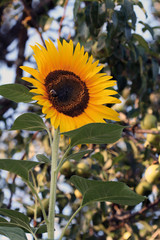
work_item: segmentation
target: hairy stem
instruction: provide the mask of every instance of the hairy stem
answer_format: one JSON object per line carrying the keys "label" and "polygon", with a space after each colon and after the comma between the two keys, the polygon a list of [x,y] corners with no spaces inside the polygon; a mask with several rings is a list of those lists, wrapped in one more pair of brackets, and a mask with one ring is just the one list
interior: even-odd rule
{"label": "hairy stem", "polygon": [[56,197],[56,193],[57,175],[58,171],[56,170],[57,168],[58,158],[59,140],[60,137],[59,132],[59,128],[57,128],[54,133],[54,138],[51,148],[52,146],[52,151],[51,168],[51,175],[50,192],[49,209],[48,222],[47,226],[48,232],[48,238],[54,240],[54,234],[55,216],[55,211]]}

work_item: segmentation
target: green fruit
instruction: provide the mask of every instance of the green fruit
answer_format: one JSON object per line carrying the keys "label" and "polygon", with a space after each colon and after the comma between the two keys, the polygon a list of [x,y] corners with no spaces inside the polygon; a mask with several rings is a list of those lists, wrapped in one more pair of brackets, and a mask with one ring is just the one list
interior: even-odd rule
{"label": "green fruit", "polygon": [[156,165],[152,165],[147,168],[145,172],[145,179],[146,179],[148,183],[155,183],[160,176],[160,168],[158,164],[154,164]]}
{"label": "green fruit", "polygon": [[144,118],[141,122],[141,128],[143,129],[147,129],[156,128],[157,126],[157,119],[154,115],[150,114],[146,114]]}
{"label": "green fruit", "polygon": [[66,176],[66,177],[70,177],[72,173],[72,165],[70,161],[66,161],[66,163],[65,161],[60,170],[60,173]]}
{"label": "green fruit", "polygon": [[144,195],[144,194],[148,195],[148,193],[150,193],[152,189],[152,187],[150,183],[146,181],[141,181],[137,186],[135,190],[137,194]]}
{"label": "green fruit", "polygon": [[[158,134],[147,134],[147,141],[151,144],[156,145],[154,146],[158,146],[160,141],[160,135]],[[155,131],[159,130],[155,128],[151,129],[154,131],[155,129]]]}
{"label": "green fruit", "polygon": [[77,164],[77,168],[76,171],[77,175],[85,177],[89,176],[89,172],[90,170],[89,165],[83,162],[81,162]]}

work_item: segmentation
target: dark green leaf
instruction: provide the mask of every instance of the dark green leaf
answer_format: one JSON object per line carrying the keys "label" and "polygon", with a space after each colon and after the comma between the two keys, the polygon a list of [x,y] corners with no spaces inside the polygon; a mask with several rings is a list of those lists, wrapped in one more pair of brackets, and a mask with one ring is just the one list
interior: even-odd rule
{"label": "dark green leaf", "polygon": [[96,153],[91,156],[91,159],[95,159],[99,161],[100,164],[104,164],[104,159],[103,155],[99,152]]}
{"label": "dark green leaf", "polygon": [[123,6],[125,14],[127,18],[131,17],[133,13],[133,5],[132,1],[128,0],[124,0],[124,5]]}
{"label": "dark green leaf", "polygon": [[21,130],[36,131],[40,131],[46,129],[47,129],[47,128],[44,123],[41,117],[38,115],[34,113],[25,113],[23,114],[16,119],[11,129],[9,130]]}
{"label": "dark green leaf", "polygon": [[37,230],[36,228],[35,234],[41,234],[47,232],[47,226],[48,225],[45,224],[41,225]]}
{"label": "dark green leaf", "polygon": [[98,2],[94,1],[91,6],[91,10],[90,15],[92,23],[95,27],[98,27],[98,5],[99,7]]}
{"label": "dark green leaf", "polygon": [[133,109],[127,112],[127,116],[130,118],[132,118],[137,117],[140,113],[140,109],[138,108],[134,109],[133,107]]}
{"label": "dark green leaf", "polygon": [[137,18],[137,17],[134,11],[133,12],[131,17],[132,23],[132,27],[135,29]]}
{"label": "dark green leaf", "polygon": [[0,218],[0,223],[7,223],[9,222],[5,219],[1,217]]}
{"label": "dark green leaf", "polygon": [[1,234],[7,237],[11,240],[27,240],[25,233],[21,228],[15,227],[10,228],[12,227],[0,227],[0,234]]}
{"label": "dark green leaf", "polygon": [[106,8],[107,9],[113,9],[115,5],[113,0],[105,0]]}
{"label": "dark green leaf", "polygon": [[65,160],[73,159],[78,161],[81,160],[84,155],[89,153],[93,150],[85,150],[83,151],[79,151],[81,152],[70,154],[72,155],[67,156]]}
{"label": "dark green leaf", "polygon": [[159,66],[158,62],[154,59],[152,59],[152,71],[153,79],[156,80],[158,75],[159,70]]}
{"label": "dark green leaf", "polygon": [[33,94],[28,91],[30,90],[23,85],[19,84],[4,84],[6,85],[1,85],[0,88],[0,95],[2,95],[4,97],[17,103],[22,102],[27,103],[33,101],[32,99],[33,95]]}
{"label": "dark green leaf", "polygon": [[125,31],[125,36],[127,41],[131,41],[130,40],[132,36],[131,32],[131,28],[127,25],[126,24]]}
{"label": "dark green leaf", "polygon": [[135,4],[139,6],[144,13],[147,19],[148,16],[146,10],[145,10],[143,5],[141,1],[139,1]]}
{"label": "dark green leaf", "polygon": [[28,171],[32,168],[39,164],[39,162],[28,161],[24,160],[20,160],[6,159],[0,159],[0,169],[2,169],[16,174],[23,178],[24,180],[28,180]]}
{"label": "dark green leaf", "polygon": [[126,205],[135,205],[143,201],[146,198],[139,195],[134,192],[125,184],[121,182],[105,182],[93,180],[88,180],[84,178],[77,176],[72,176],[70,180],[75,186],[82,194],[83,196],[82,206],[83,206],[95,201],[101,201],[99,202],[107,201],[119,204]]}
{"label": "dark green leaf", "polygon": [[79,7],[80,7],[81,1],[80,0],[76,0],[74,4],[73,15],[74,15],[74,19],[76,19]]}
{"label": "dark green leaf", "polygon": [[144,21],[139,21],[139,23],[140,23],[144,26],[142,30],[144,32],[148,30],[150,33],[153,39],[154,37],[154,32],[153,28],[149,25],[143,22]]}
{"label": "dark green leaf", "polygon": [[133,38],[138,41],[141,46],[148,52],[149,52],[149,47],[147,42],[143,37],[138,34],[134,34],[136,33],[132,34]]}
{"label": "dark green leaf", "polygon": [[[14,226],[18,226],[25,229],[30,232],[31,232],[31,229],[29,223],[29,218],[25,215],[19,212],[14,210],[4,209],[0,208],[0,214],[10,218],[11,222],[5,223],[9,225],[9,227]],[[1,226],[5,224],[2,222],[1,221]]]}
{"label": "dark green leaf", "polygon": [[121,136],[122,131],[124,127],[116,124],[95,123],[94,123],[93,123],[82,126],[82,127],[72,131],[61,133],[71,138],[71,146],[74,146],[80,144],[87,144],[91,143],[96,144],[104,144],[113,143],[117,141]]}
{"label": "dark green leaf", "polygon": [[37,158],[39,162],[50,163],[51,162],[45,155],[41,154],[37,154],[36,157]]}

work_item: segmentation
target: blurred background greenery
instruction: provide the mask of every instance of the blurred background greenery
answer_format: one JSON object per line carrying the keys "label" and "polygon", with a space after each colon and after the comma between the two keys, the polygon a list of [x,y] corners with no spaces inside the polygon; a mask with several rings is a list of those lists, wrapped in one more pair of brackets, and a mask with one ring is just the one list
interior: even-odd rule
{"label": "blurred background greenery", "polygon": [[[113,145],[85,145],[74,147],[73,152],[83,149],[91,149],[93,153],[86,155],[79,163],[74,159],[64,164],[59,175],[57,194],[57,237],[60,228],[64,226],[65,219],[78,208],[82,197],[79,191],[70,186],[69,179],[73,174],[94,179],[122,181],[138,193],[149,197],[143,203],[135,207],[122,206],[106,202],[93,204],[89,207],[85,207],[72,223],[67,231],[64,239],[113,240],[125,240],[129,239],[136,240],[149,240],[160,239],[160,210],[160,194],[159,190],[160,184],[160,87],[160,76],[159,72],[160,54],[160,36],[159,32],[160,0],[149,1],[127,0],[101,0],[97,1],[61,0],[0,0],[0,14],[1,18],[0,27],[0,70],[1,74],[0,83],[14,83],[28,84],[21,80],[22,70],[18,67],[22,65],[36,66],[29,45],[38,42],[42,44],[49,36],[54,42],[58,38],[73,39],[74,43],[80,42],[88,53],[105,65],[103,71],[117,79],[117,89],[123,103],[111,106],[120,113],[120,124],[126,126],[121,139]],[[48,138],[45,133],[17,131],[7,133],[4,129],[9,129],[15,118],[20,112],[36,112],[41,114],[41,108],[35,105],[17,104],[1,97],[0,102],[0,158],[35,159],[35,154],[44,153],[49,157],[51,152]],[[43,220],[40,208],[25,185],[17,176],[1,171],[0,182],[0,207],[17,210],[28,214],[34,226],[38,226]],[[42,163],[40,167],[36,167],[33,172],[36,180],[37,188],[44,202],[44,207],[48,208],[50,173],[50,168]],[[60,148],[62,152],[67,148],[68,138],[61,137]],[[143,5],[146,1],[152,13],[152,22],[148,22],[150,15]],[[141,27],[141,32],[136,31]],[[43,236],[39,234],[39,238]]]}

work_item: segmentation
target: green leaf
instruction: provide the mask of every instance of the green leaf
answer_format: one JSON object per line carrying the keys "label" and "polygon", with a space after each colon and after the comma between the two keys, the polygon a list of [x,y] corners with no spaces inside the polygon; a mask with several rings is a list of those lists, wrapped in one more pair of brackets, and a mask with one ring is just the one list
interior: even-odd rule
{"label": "green leaf", "polygon": [[79,151],[78,153],[74,153],[68,156],[61,162],[60,167],[62,166],[64,162],[68,160],[73,159],[77,161],[80,161],[78,160],[82,159],[82,157],[86,154],[90,153],[92,150],[85,150],[83,151]]}
{"label": "green leaf", "polygon": [[41,117],[38,115],[34,113],[25,113],[23,114],[16,119],[11,129],[9,130],[21,130],[36,131],[47,130],[47,128],[44,123]]}
{"label": "green leaf", "polygon": [[136,5],[138,5],[144,13],[147,19],[148,16],[146,10],[145,10],[143,5],[141,1],[136,2]]}
{"label": "green leaf", "polygon": [[11,240],[27,240],[25,233],[21,228],[15,227],[10,228],[12,227],[0,227],[0,234],[1,234],[7,237]]}
{"label": "green leaf", "polygon": [[36,229],[35,234],[41,234],[47,232],[47,226],[48,225],[44,224],[42,225],[38,228]]}
{"label": "green leaf", "polygon": [[21,84],[4,84],[6,85],[1,85],[0,88],[0,95],[2,95],[4,97],[17,103],[22,102],[27,103],[33,101],[32,99],[33,95],[33,94],[28,91],[30,90],[23,85]]}
{"label": "green leaf", "polygon": [[24,160],[20,160],[6,159],[0,159],[0,169],[2,169],[16,174],[23,178],[23,179],[28,181],[28,171],[32,168],[39,164],[39,162],[28,161]]}
{"label": "green leaf", "polygon": [[104,156],[99,152],[94,153],[96,154],[91,155],[91,159],[97,159],[95,160],[99,161],[99,163],[104,165]]}
{"label": "green leaf", "polygon": [[94,1],[93,2],[91,6],[90,16],[91,18],[92,23],[97,29],[98,25],[98,9],[99,7],[98,2]]}
{"label": "green leaf", "polygon": [[79,144],[87,144],[91,143],[96,144],[104,144],[113,143],[117,141],[121,136],[122,131],[124,127],[116,124],[95,123],[94,123],[93,123],[82,126],[82,127],[72,131],[62,133],[62,134],[71,138],[71,145],[72,147]]}
{"label": "green leaf", "polygon": [[79,7],[80,7],[81,1],[79,0],[75,0],[73,11],[74,19],[76,20]]}
{"label": "green leaf", "polygon": [[122,6],[126,15],[127,18],[131,17],[133,13],[133,5],[132,1],[128,0],[124,0],[124,4]]}
{"label": "green leaf", "polygon": [[112,0],[105,0],[106,8],[107,9],[113,9],[115,6],[114,1]]}
{"label": "green leaf", "polygon": [[134,34],[136,33],[132,34],[133,38],[138,41],[141,46],[148,52],[149,52],[149,47],[147,42],[143,37],[138,34]]}
{"label": "green leaf", "polygon": [[154,28],[150,26],[150,25],[143,22],[144,21],[139,21],[139,23],[141,23],[144,27],[142,29],[143,33],[144,32],[148,30],[150,33],[153,39],[154,39]]}
{"label": "green leaf", "polygon": [[77,161],[81,160],[84,155],[89,153],[93,150],[86,150],[82,151],[77,152],[79,153],[74,153],[70,155],[65,158],[65,161],[71,159],[73,159]]}
{"label": "green leaf", "polygon": [[9,222],[5,219],[1,217],[0,218],[0,224],[4,223],[4,224]]}
{"label": "green leaf", "polygon": [[105,182],[93,180],[88,180],[84,178],[77,176],[72,176],[70,180],[75,186],[82,194],[83,195],[82,206],[89,204],[89,203],[97,201],[102,202],[107,201],[112,202],[117,204],[128,205],[135,205],[141,202],[146,198],[144,197],[139,195],[134,192],[125,184],[121,182]]}
{"label": "green leaf", "polygon": [[17,211],[8,209],[0,208],[0,214],[3,215],[10,217],[11,219],[13,218],[17,218],[17,221],[21,221],[26,223],[29,224],[29,218],[25,215],[24,214]]}
{"label": "green leaf", "polygon": [[0,208],[0,214],[10,218],[11,221],[9,222],[1,222],[0,224],[1,226],[8,225],[9,228],[15,226],[17,226],[25,229],[30,232],[32,232],[32,230],[29,224],[29,218],[25,215],[17,211],[8,209],[4,209]]}
{"label": "green leaf", "polygon": [[50,159],[48,159],[45,155],[41,154],[37,154],[36,157],[37,158],[39,162],[50,163],[51,162]]}

